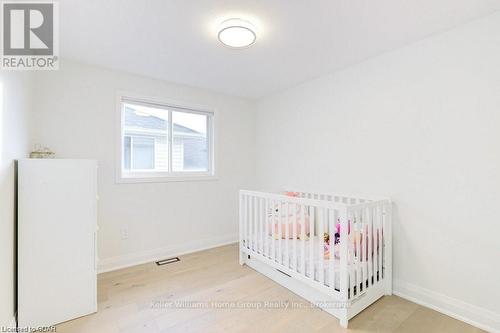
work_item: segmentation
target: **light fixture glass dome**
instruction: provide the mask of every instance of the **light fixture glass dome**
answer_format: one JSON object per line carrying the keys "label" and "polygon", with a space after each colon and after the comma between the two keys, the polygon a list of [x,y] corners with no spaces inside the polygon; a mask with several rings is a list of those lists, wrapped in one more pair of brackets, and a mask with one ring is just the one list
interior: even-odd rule
{"label": "light fixture glass dome", "polygon": [[218,38],[220,42],[226,46],[234,48],[240,48],[247,47],[255,43],[256,39],[256,30],[254,26],[249,22],[245,20],[237,18],[232,18],[225,21],[221,23],[219,27]]}

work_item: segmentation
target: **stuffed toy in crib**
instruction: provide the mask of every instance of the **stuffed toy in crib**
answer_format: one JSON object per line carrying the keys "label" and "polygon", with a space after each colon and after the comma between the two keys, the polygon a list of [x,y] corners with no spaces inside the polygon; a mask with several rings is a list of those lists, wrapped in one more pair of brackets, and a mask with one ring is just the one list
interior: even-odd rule
{"label": "stuffed toy in crib", "polygon": [[[365,237],[365,241],[368,242],[368,231],[367,226],[363,233],[367,236],[362,238],[362,233],[356,230],[353,235],[351,239],[354,245],[353,250],[355,256],[358,256],[357,251],[357,243],[362,250],[363,248],[363,240]],[[336,230],[334,242],[334,255],[336,259],[339,259],[340,228],[340,222],[339,220],[336,226]],[[324,238],[324,259],[329,259],[331,246],[330,239],[330,235],[325,232],[323,236]],[[379,235],[376,229],[376,235],[372,239],[372,256],[376,248],[378,252],[379,246]],[[351,233],[351,228],[350,221],[348,221],[348,235],[352,234]],[[368,248],[366,248],[365,254],[361,256],[367,259],[368,255]],[[361,258],[362,261],[366,259]]]}
{"label": "stuffed toy in crib", "polygon": [[[278,221],[280,216],[282,221],[281,225],[282,239],[286,239],[287,233],[287,225],[289,229],[288,234],[289,232],[288,239],[294,239],[293,235],[296,234],[296,238],[300,240],[302,233],[302,223],[300,220],[302,212],[301,211],[302,207],[297,207],[296,215],[295,215],[298,221],[294,221],[294,217],[292,212],[289,212],[287,217],[286,212],[280,212],[278,207],[273,209],[275,210],[268,214],[268,218],[271,223],[268,223],[268,232],[270,236],[273,235],[274,230],[274,238],[279,240],[279,232],[280,224]],[[306,239],[308,239],[309,231],[309,224],[310,222],[308,214],[304,214],[304,219],[303,223],[304,227],[304,234],[306,235]],[[274,223],[271,221],[274,219]],[[296,231],[293,230],[296,228]]]}
{"label": "stuffed toy in crib", "polygon": [[[324,259],[327,259],[326,260],[330,258],[330,247],[331,249],[330,240],[330,234],[325,232],[323,236],[324,244]],[[335,237],[334,242],[334,255],[336,259],[339,259],[339,247],[340,235],[339,231],[340,225],[339,223],[337,226],[337,231],[334,236]]]}
{"label": "stuffed toy in crib", "polygon": [[[308,239],[310,222],[307,210],[304,211],[304,221],[301,221],[302,211],[305,208],[296,204],[295,218],[292,210],[288,209],[288,215],[286,209],[280,209],[279,205],[275,205],[274,207],[271,207],[267,214],[268,221],[268,233],[271,237],[274,231],[274,239],[279,239],[279,231],[280,225],[279,221],[281,221],[282,240],[287,238],[287,225],[289,228],[289,232],[288,239],[294,239],[294,232],[296,235],[295,239],[301,239],[302,231],[302,223],[304,226],[305,239]],[[294,192],[285,192],[285,196],[298,197],[300,193]],[[297,231],[293,231],[295,227]],[[293,205],[288,206],[293,208]]]}
{"label": "stuffed toy in crib", "polygon": [[[338,220],[334,236],[334,257],[339,260],[339,253],[340,233],[341,228],[340,225],[340,220]],[[330,257],[330,251],[331,247],[330,238],[330,234],[325,232],[323,237],[324,239],[324,259],[329,259]],[[351,229],[350,221],[348,221],[348,235],[350,235]],[[356,231],[355,236],[356,238],[361,236]]]}

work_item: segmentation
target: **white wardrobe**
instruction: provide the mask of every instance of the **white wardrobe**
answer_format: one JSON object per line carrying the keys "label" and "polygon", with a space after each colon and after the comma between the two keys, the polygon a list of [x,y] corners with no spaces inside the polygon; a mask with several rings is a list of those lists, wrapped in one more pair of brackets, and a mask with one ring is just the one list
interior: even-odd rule
{"label": "white wardrobe", "polygon": [[18,327],[49,326],[92,313],[97,311],[96,272],[97,249],[96,245],[97,221],[97,162],[93,160],[49,159],[24,159],[18,161]]}

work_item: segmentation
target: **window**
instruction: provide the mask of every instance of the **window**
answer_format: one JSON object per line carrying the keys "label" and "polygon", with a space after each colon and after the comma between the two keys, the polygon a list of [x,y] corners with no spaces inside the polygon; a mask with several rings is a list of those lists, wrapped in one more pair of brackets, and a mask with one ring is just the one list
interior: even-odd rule
{"label": "window", "polygon": [[129,135],[125,135],[124,138],[125,145],[124,148],[124,162],[123,160],[125,170],[155,170],[155,138],[145,136]]}
{"label": "window", "polygon": [[132,181],[143,180],[147,181],[164,180],[199,179],[214,177],[213,156],[213,113],[152,102],[121,97],[120,102],[120,154],[119,181]]}

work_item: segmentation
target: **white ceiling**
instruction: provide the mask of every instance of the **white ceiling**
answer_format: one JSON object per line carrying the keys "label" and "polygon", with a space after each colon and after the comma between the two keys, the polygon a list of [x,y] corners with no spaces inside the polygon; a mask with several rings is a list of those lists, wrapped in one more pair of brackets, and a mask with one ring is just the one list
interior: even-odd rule
{"label": "white ceiling", "polygon": [[[260,98],[307,80],[328,73],[452,27],[500,9],[500,0],[252,0],[61,0],[60,5],[61,56],[72,59],[160,79],[253,99]],[[250,18],[259,29],[258,43],[247,49],[233,50],[222,46],[217,42],[215,28],[217,20],[233,16]]]}

